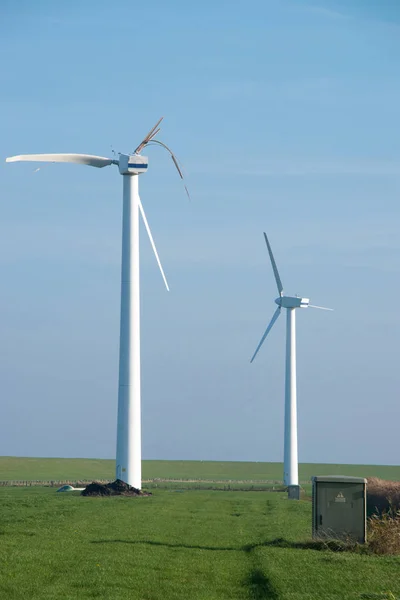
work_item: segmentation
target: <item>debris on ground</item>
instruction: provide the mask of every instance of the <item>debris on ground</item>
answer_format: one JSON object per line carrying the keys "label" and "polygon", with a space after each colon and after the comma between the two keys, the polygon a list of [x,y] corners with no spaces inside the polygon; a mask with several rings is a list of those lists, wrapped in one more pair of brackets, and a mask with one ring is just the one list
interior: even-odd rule
{"label": "debris on ground", "polygon": [[82,496],[114,496],[118,495],[127,496],[150,496],[151,493],[133,487],[119,479],[118,479],[113,482],[105,484],[97,482],[93,482],[86,487],[81,493]]}
{"label": "debris on ground", "polygon": [[64,485],[58,489],[57,492],[62,492],[73,491],[74,489],[74,487],[70,485]]}

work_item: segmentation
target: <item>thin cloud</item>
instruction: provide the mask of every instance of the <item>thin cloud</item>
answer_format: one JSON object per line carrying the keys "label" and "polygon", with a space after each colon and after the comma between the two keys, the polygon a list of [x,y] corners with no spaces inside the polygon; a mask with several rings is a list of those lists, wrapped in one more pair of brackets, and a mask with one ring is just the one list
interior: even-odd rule
{"label": "thin cloud", "polygon": [[297,163],[286,165],[276,165],[270,168],[250,169],[241,172],[245,175],[268,177],[279,176],[293,177],[310,176],[328,176],[335,175],[364,176],[400,176],[400,162],[396,163],[392,163],[350,162],[352,161],[318,163],[310,161],[310,163]]}
{"label": "thin cloud", "polygon": [[251,98],[257,91],[260,85],[258,82],[238,80],[240,81],[231,81],[221,82],[212,87],[209,94],[211,99],[221,101],[236,99],[242,99]]}
{"label": "thin cloud", "polygon": [[274,94],[283,95],[290,98],[297,99],[299,95],[304,96],[324,92],[331,94],[337,85],[337,81],[328,77],[317,77],[315,78],[308,78],[281,80],[274,81],[254,80],[244,80],[246,79],[220,81],[216,84],[211,86],[208,93],[211,100],[227,102],[236,99],[249,99],[261,94]]}
{"label": "thin cloud", "polygon": [[352,15],[324,7],[315,5],[307,5],[300,8],[305,12],[311,13],[332,20],[340,21],[357,19],[357,21],[367,23],[372,23],[376,25],[397,31],[400,29],[400,23],[386,19],[378,18],[374,15],[369,14],[364,10],[358,14],[354,14]]}
{"label": "thin cloud", "polygon": [[[249,161],[249,165],[236,165],[234,160],[229,161],[229,167],[221,165],[218,170],[219,174],[229,176],[236,174],[239,168],[242,175],[256,177],[292,177],[345,175],[352,176],[371,176],[375,177],[384,176],[400,176],[400,160],[374,160],[360,159],[326,160],[322,161],[318,159],[297,160],[295,159],[276,161],[278,160],[266,158],[261,162],[254,166],[254,161]],[[211,174],[209,165],[193,165],[190,169],[190,173],[205,174]]]}
{"label": "thin cloud", "polygon": [[112,238],[108,229],[94,231],[87,228],[80,228],[76,225],[70,227],[53,223],[44,224],[38,223],[3,222],[0,226],[0,265],[7,265],[15,264],[29,260],[41,260],[48,259],[53,261],[63,259],[74,263],[99,264],[105,266],[114,266],[120,263],[120,239]]}
{"label": "thin cloud", "polygon": [[351,19],[351,17],[338,11],[319,6],[311,5],[305,6],[301,8],[305,11],[330,19],[337,20],[346,20]]}

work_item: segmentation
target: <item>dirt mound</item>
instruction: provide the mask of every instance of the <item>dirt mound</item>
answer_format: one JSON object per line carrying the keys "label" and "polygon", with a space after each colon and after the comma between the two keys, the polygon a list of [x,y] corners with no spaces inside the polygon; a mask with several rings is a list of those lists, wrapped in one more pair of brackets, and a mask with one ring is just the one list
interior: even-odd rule
{"label": "dirt mound", "polygon": [[384,512],[400,510],[400,482],[383,480],[378,478],[367,478],[367,511],[368,515],[375,513],[381,514]]}
{"label": "dirt mound", "polygon": [[148,496],[152,493],[142,491],[131,486],[127,484],[121,480],[117,479],[116,481],[107,484],[103,484],[98,482],[93,482],[86,487],[81,493],[81,495],[86,496],[113,496],[117,495],[130,496]]}

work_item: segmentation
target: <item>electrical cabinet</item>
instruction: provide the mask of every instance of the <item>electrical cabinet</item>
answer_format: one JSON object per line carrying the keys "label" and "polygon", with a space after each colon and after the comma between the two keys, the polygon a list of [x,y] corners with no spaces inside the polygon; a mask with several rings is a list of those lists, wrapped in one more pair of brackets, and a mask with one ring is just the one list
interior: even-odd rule
{"label": "electrical cabinet", "polygon": [[366,494],[367,480],[363,478],[340,476],[313,476],[312,481],[312,498],[313,538],[348,539],[362,543],[366,543]]}

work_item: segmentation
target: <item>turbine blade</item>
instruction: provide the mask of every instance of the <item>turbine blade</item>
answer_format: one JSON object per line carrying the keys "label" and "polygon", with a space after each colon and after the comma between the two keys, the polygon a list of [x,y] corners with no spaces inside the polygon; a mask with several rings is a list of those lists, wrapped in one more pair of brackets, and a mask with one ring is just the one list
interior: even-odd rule
{"label": "turbine blade", "polygon": [[151,245],[155,255],[160,271],[166,287],[167,291],[170,291],[166,277],[159,257],[154,241],[143,207],[139,196],[139,207],[145,226],[147,232],[150,240]]}
{"label": "turbine blade", "polygon": [[281,297],[283,292],[283,287],[277,267],[272,251],[269,241],[265,232],[264,231],[264,235],[268,250],[273,270],[279,293]]}
{"label": "turbine blade", "polygon": [[335,309],[320,306],[308,304],[308,308],[309,307],[323,310],[332,311]]}
{"label": "turbine blade", "polygon": [[268,326],[259,343],[250,361],[251,364],[254,360],[263,343],[279,316],[281,311],[281,307],[278,307],[273,316]]}
{"label": "turbine blade", "polygon": [[62,154],[57,153],[55,154],[33,154],[13,156],[6,158],[6,162],[17,162],[21,161],[40,162],[44,162],[75,163],[100,168],[113,164],[118,164],[118,161],[109,158],[93,155],[64,153]]}

